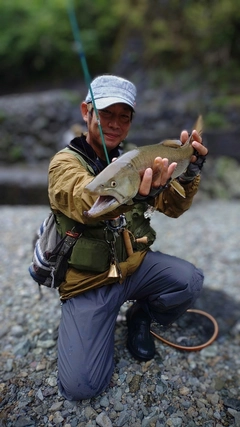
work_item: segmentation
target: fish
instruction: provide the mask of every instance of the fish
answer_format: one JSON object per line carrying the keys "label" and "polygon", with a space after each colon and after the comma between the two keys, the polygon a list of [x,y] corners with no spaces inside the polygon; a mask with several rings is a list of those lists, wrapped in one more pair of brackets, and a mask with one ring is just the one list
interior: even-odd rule
{"label": "fish", "polygon": [[[175,179],[185,172],[190,162],[191,158],[194,153],[194,149],[192,146],[193,137],[192,132],[184,145],[180,140],[174,139],[164,140],[157,144],[137,147],[123,154],[110,164],[102,171],[85,187],[85,191],[98,196],[96,201],[89,210],[84,212],[84,215],[90,218],[95,218],[109,213],[124,204],[130,205],[134,203],[133,199],[138,192],[142,175],[146,168],[152,167],[155,157],[167,158],[170,164],[175,161],[177,165],[172,175],[169,183],[182,197],[186,196],[183,188]],[[202,132],[202,116],[199,116],[194,128],[201,134]]]}

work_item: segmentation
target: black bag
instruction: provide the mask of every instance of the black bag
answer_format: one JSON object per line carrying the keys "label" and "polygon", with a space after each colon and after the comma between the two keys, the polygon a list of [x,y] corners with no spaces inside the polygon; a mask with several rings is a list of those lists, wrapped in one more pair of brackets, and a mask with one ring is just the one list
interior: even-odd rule
{"label": "black bag", "polygon": [[29,268],[29,272],[31,276],[38,284],[51,288],[58,288],[65,279],[66,272],[68,267],[68,262],[74,245],[79,237],[81,236],[84,225],[80,223],[77,232],[74,228],[66,232],[65,236],[62,239],[57,230],[54,214],[51,212],[48,217],[44,220],[39,229],[36,242],[34,244],[34,250],[32,262]]}

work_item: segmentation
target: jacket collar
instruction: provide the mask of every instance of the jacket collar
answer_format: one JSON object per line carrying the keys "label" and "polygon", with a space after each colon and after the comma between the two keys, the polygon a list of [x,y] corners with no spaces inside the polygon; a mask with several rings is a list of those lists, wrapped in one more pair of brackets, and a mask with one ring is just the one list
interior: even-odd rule
{"label": "jacket collar", "polygon": [[[99,158],[93,149],[90,144],[87,143],[86,139],[86,135],[83,134],[79,137],[77,137],[72,140],[68,146],[68,148],[69,148],[76,151],[83,156],[86,161],[91,165],[93,169],[96,174],[100,173],[108,164],[107,161],[105,161]],[[119,157],[120,153],[120,151],[119,147],[114,148],[109,154],[109,159],[111,162],[114,157]]]}

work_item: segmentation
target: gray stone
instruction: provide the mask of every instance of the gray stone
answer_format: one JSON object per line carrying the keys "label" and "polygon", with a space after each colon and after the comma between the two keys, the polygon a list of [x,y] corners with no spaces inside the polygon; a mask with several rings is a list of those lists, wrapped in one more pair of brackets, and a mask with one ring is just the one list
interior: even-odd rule
{"label": "gray stone", "polygon": [[99,425],[101,427],[112,427],[112,423],[110,419],[106,414],[107,413],[102,412],[97,416],[96,421],[97,425]]}
{"label": "gray stone", "polygon": [[14,354],[17,355],[22,356],[26,356],[28,353],[31,347],[31,343],[29,339],[25,339],[25,340],[17,344],[14,348]]}

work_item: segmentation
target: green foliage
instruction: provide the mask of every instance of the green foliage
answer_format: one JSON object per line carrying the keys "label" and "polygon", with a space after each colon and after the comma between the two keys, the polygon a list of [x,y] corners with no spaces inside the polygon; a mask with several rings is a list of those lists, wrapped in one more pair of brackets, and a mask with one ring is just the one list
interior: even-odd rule
{"label": "green foliage", "polygon": [[9,155],[10,162],[13,163],[18,162],[24,159],[23,153],[22,151],[22,147],[16,146],[14,146],[10,148]]}
{"label": "green foliage", "polygon": [[[163,73],[198,67],[205,79],[214,84],[225,84],[229,81],[239,83],[240,41],[240,0],[123,0],[119,1],[113,0],[75,0],[76,17],[81,31],[81,36],[91,75],[103,72],[111,72],[114,65],[121,63],[122,70],[126,73],[137,67],[159,70]],[[46,81],[53,84],[77,78],[83,78],[81,66],[74,41],[67,11],[70,0],[2,0],[0,4],[0,89],[26,86],[34,82]]]}
{"label": "green foliage", "polygon": [[[121,31],[126,36],[122,46],[126,49],[129,39],[135,31],[139,31],[139,22],[142,30],[141,35],[143,42],[144,50],[140,52],[141,60],[148,68],[163,67],[173,72],[180,69],[197,67],[201,68],[205,78],[213,83],[230,79],[230,75],[234,76],[235,81],[239,82],[239,73],[235,72],[239,69],[240,47],[240,0],[184,0],[180,1],[176,0],[142,0],[138,2],[134,0],[123,0],[118,2],[116,8],[121,11],[121,19],[125,24]],[[133,19],[132,14],[128,10],[134,10],[134,16],[139,15],[137,19]]]}
{"label": "green foliage", "polygon": [[212,111],[205,115],[204,120],[204,121],[206,128],[215,129],[227,128],[226,127],[227,125],[226,120],[223,114],[219,112],[215,111]]}
{"label": "green foliage", "polygon": [[[67,2],[63,0],[54,0],[50,2],[41,0],[5,0],[0,6],[0,26],[1,30],[0,45],[0,60],[1,64],[0,75],[0,81],[4,81],[6,85],[17,84],[41,79],[55,81],[66,79],[82,75],[82,71],[73,37],[67,9]],[[109,33],[113,30],[114,20],[102,12],[107,9],[107,1],[90,2],[83,0],[76,7],[77,18],[81,29],[81,38],[90,64],[95,72],[97,68],[103,69],[108,59],[108,50],[114,39],[109,40]]]}

